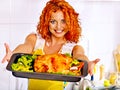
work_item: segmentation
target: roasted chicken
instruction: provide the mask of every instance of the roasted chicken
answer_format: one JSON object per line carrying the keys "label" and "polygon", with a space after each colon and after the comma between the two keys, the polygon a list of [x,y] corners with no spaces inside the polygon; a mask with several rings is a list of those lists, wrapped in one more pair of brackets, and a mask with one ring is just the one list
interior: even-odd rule
{"label": "roasted chicken", "polygon": [[56,73],[67,74],[71,73],[75,73],[75,75],[80,75],[80,70],[83,66],[85,64],[81,62],[77,63],[76,67],[74,64],[74,66],[71,64],[74,59],[70,57],[65,55],[66,54],[47,54],[49,55],[45,55],[37,56],[37,57],[34,62],[34,71],[37,72],[41,72]]}

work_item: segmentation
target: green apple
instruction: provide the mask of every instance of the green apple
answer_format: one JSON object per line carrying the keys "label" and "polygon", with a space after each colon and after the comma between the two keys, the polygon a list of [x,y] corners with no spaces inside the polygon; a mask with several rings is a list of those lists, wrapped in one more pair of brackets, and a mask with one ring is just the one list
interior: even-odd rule
{"label": "green apple", "polygon": [[110,86],[110,84],[109,80],[105,79],[104,82],[104,87],[106,87]]}
{"label": "green apple", "polygon": [[86,90],[92,90],[92,88],[88,86],[87,88],[86,86]]}

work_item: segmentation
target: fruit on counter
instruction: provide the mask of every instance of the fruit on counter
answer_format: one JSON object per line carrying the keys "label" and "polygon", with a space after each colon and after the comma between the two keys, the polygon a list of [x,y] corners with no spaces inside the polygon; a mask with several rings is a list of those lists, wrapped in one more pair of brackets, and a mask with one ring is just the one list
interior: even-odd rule
{"label": "fruit on counter", "polygon": [[86,89],[87,90],[92,90],[92,88],[88,86]]}
{"label": "fruit on counter", "polygon": [[118,73],[113,72],[112,74],[111,72],[109,78],[110,84],[115,85],[116,84],[117,74]]}
{"label": "fruit on counter", "polygon": [[110,84],[109,80],[105,79],[104,82],[104,87],[109,87],[110,85]]}

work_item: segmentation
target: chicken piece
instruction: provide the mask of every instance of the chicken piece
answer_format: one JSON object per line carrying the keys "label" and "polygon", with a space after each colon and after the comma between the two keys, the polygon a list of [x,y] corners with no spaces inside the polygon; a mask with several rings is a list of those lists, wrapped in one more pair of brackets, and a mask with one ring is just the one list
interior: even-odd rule
{"label": "chicken piece", "polygon": [[70,68],[70,63],[71,63],[73,59],[72,58],[67,56],[63,54],[48,54],[50,55],[45,55],[37,56],[37,58],[35,60],[34,64],[34,68],[35,72],[54,72],[52,73],[57,72],[57,73],[62,72],[60,73],[68,71]]}

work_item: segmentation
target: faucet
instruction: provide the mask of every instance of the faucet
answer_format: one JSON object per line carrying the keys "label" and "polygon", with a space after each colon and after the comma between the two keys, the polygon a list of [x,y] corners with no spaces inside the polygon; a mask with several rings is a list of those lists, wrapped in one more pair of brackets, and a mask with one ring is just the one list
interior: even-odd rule
{"label": "faucet", "polygon": [[95,87],[94,83],[90,80],[85,78],[84,76],[83,78],[80,78],[82,79],[78,82],[75,82],[73,86],[73,89],[71,90],[87,90],[88,87],[92,88]]}

